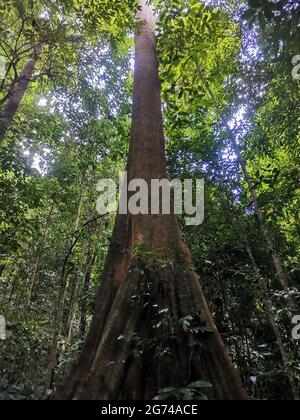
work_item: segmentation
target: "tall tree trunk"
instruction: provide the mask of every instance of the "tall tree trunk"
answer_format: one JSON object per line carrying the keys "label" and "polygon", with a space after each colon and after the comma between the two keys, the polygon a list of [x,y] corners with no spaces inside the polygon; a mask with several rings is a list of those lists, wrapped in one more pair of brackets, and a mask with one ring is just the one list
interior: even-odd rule
{"label": "tall tree trunk", "polygon": [[[255,210],[261,229],[264,238],[268,249],[272,257],[273,264],[275,268],[279,281],[284,291],[289,292],[288,280],[279,254],[276,248],[275,242],[273,234],[267,225],[262,211],[260,207],[257,193],[253,182],[249,175],[249,174],[246,162],[242,155],[239,147],[231,131],[228,130],[228,135],[233,149],[236,154],[241,168],[246,182],[250,191]],[[222,113],[215,96],[209,84],[205,79],[203,70],[196,55],[194,58],[198,74],[203,82],[212,100],[216,110],[222,120]]]}
{"label": "tall tree trunk", "polygon": [[73,291],[70,300],[70,308],[68,317],[67,321],[66,330],[65,343],[64,347],[67,348],[71,342],[73,329],[76,318],[76,315],[78,307],[78,303],[79,295],[81,291],[80,277],[80,273],[76,271],[75,275],[73,287]]}
{"label": "tall tree trunk", "polygon": [[267,247],[272,257],[273,263],[280,283],[284,291],[289,292],[288,281],[278,252],[276,248],[275,241],[272,233],[266,224],[264,216],[259,204],[257,193],[252,180],[249,175],[246,163],[241,154],[239,147],[236,142],[234,138],[231,139],[235,152],[237,155],[246,181],[250,190],[252,199],[254,204],[255,211],[261,227],[261,229],[267,245]]}
{"label": "tall tree trunk", "polygon": [[33,55],[29,58],[24,67],[20,75],[15,83],[12,88],[7,101],[3,110],[0,114],[0,146],[3,141],[6,133],[13,120],[15,115],[19,108],[32,78],[36,63],[40,56],[44,45],[44,41],[40,40],[33,48]]}
{"label": "tall tree trunk", "polygon": [[[94,319],[80,358],[74,365],[57,395],[57,399],[122,400],[137,400],[152,399],[161,388],[168,386],[180,387],[196,380],[206,380],[214,386],[207,397],[219,400],[242,400],[248,398],[221,339],[208,308],[197,276],[193,270],[189,251],[181,241],[178,223],[175,215],[124,215],[118,214],[96,305]],[[138,13],[139,30],[136,39],[136,53],[133,107],[132,137],[128,160],[128,180],[143,179],[150,185],[151,179],[162,179],[167,177],[158,70],[153,13],[146,0],[140,0],[141,8]],[[194,334],[183,329],[180,320],[189,315],[197,322],[200,318],[210,326],[212,333]],[[161,262],[162,254],[166,263]]]}

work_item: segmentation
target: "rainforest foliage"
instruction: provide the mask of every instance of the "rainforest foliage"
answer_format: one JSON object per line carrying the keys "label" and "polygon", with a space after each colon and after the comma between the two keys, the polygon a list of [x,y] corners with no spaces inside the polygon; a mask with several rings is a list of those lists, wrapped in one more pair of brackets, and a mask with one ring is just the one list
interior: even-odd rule
{"label": "rainforest foliage", "polygon": [[[169,178],[205,179],[205,222],[199,226],[186,226],[183,217],[179,220],[184,240],[191,250],[193,261],[217,326],[250,396],[255,399],[287,400],[298,397],[300,379],[299,341],[292,334],[294,317],[300,314],[300,143],[299,125],[300,47],[300,3],[295,0],[169,0],[154,2],[157,20],[158,49]],[[52,397],[66,369],[82,348],[93,314],[97,291],[112,233],[114,215],[99,216],[96,209],[97,183],[102,178],[118,179],[119,173],[124,170],[130,137],[133,77],[135,17],[138,4],[133,0],[0,0],[0,122],[5,128],[0,145],[0,315],[6,318],[6,340],[0,340],[0,399],[46,399]],[[25,66],[34,56],[35,64],[22,98],[7,127],[7,105],[13,96]],[[193,319],[182,319],[185,329],[195,327]],[[185,399],[186,393],[176,390],[178,399]],[[37,58],[37,45],[43,45]]]}

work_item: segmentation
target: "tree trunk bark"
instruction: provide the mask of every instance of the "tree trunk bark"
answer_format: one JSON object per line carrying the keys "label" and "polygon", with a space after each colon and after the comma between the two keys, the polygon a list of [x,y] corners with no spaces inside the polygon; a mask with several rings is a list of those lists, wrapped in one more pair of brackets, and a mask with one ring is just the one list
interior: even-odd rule
{"label": "tree trunk bark", "polygon": [[0,146],[3,141],[7,131],[13,121],[14,117],[20,106],[24,96],[29,86],[30,82],[32,78],[36,63],[40,56],[44,45],[44,41],[40,40],[33,48],[34,53],[31,58],[29,58],[16,82],[13,86],[8,99],[3,110],[0,114]]}
{"label": "tree trunk bark", "polygon": [[[189,251],[181,241],[178,222],[175,215],[126,215],[118,214],[96,305],[94,319],[80,358],[74,365],[57,395],[57,399],[92,400],[152,400],[160,389],[167,386],[182,387],[196,380],[206,380],[214,386],[208,393],[208,398],[216,400],[244,400],[248,398],[221,339],[208,308],[197,275],[193,270]],[[153,14],[147,0],[140,0],[140,9],[138,13],[139,30],[136,36],[136,52],[133,109],[132,138],[128,158],[128,180],[143,179],[150,185],[151,179],[163,179],[167,177],[157,57]],[[212,333],[202,334],[183,330],[180,320],[190,315],[199,327],[200,319],[210,327]]]}
{"label": "tree trunk bark", "polygon": [[78,307],[78,303],[79,295],[81,290],[81,286],[79,276],[80,278],[80,274],[78,271],[75,275],[73,292],[70,301],[70,308],[69,315],[67,320],[66,331],[65,343],[64,348],[67,348],[70,344],[71,342],[73,329],[76,318],[76,315]]}

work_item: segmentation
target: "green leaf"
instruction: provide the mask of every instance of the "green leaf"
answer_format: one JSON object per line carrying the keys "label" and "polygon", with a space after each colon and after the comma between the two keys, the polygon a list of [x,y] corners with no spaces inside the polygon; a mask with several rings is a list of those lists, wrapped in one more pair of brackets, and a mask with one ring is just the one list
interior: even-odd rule
{"label": "green leaf", "polygon": [[204,381],[197,381],[192,383],[186,386],[189,388],[193,388],[197,389],[204,388],[213,388],[213,385],[211,383]]}
{"label": "green leaf", "polygon": [[171,387],[165,387],[167,388],[163,388],[159,390],[159,394],[165,393],[169,393],[172,392],[177,391],[177,388]]}

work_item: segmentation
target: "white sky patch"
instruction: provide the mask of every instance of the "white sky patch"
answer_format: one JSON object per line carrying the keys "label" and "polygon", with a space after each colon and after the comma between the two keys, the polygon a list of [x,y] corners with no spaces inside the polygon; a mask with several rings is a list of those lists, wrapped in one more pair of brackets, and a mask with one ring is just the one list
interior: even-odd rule
{"label": "white sky patch", "polygon": [[46,11],[43,11],[40,15],[41,18],[49,21],[50,20],[50,16],[49,12],[45,10]]}
{"label": "white sky patch", "polygon": [[34,160],[33,158],[32,168],[36,169],[38,172],[42,174],[43,172],[40,165],[41,161],[41,159],[39,155],[35,155]]}
{"label": "white sky patch", "polygon": [[225,161],[234,162],[237,160],[237,156],[230,148],[226,148],[222,154],[222,156]]}
{"label": "white sky patch", "polygon": [[45,167],[46,160],[47,158],[48,161],[51,154],[51,149],[50,149],[46,147],[42,148],[39,152],[32,153],[31,151],[27,149],[23,146],[23,154],[24,156],[29,158],[31,155],[30,162],[30,166],[31,168],[36,170],[41,176],[45,175],[47,172],[47,163]]}
{"label": "white sky patch", "polygon": [[239,127],[244,120],[245,115],[246,111],[246,107],[244,106],[242,106],[236,113],[233,117],[228,123],[228,125],[231,130],[237,127]]}
{"label": "white sky patch", "polygon": [[42,107],[46,107],[48,103],[47,99],[45,98],[40,98],[38,102],[38,106]]}

